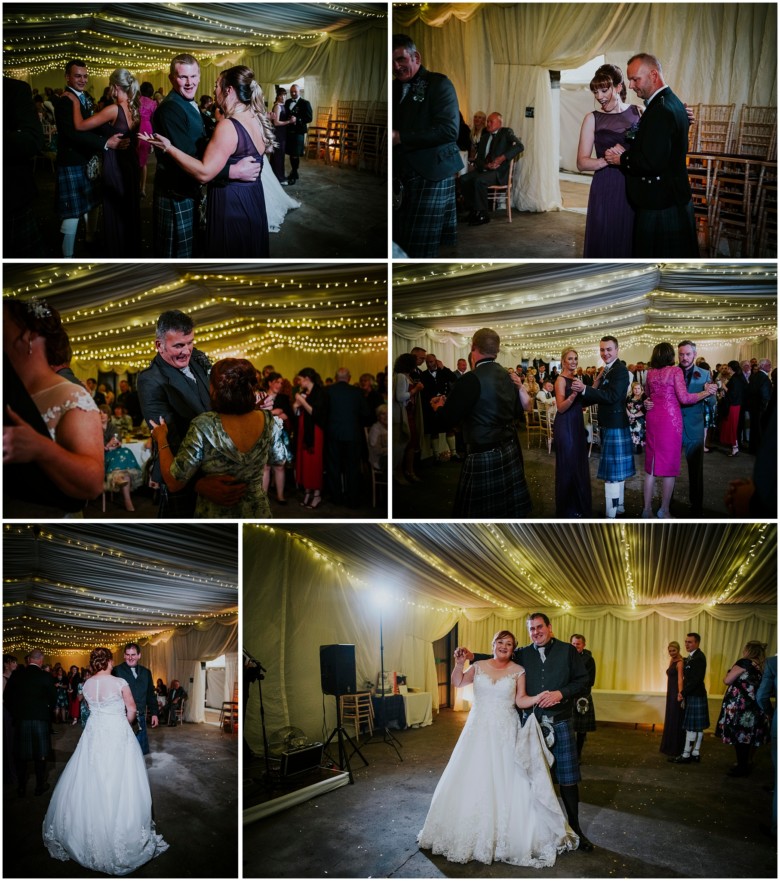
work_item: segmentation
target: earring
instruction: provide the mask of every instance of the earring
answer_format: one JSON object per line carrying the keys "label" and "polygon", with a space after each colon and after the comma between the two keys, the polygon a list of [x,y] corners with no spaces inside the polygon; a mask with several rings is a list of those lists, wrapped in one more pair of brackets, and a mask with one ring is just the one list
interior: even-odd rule
{"label": "earring", "polygon": [[32,346],[31,339],[29,339],[28,342],[28,356],[31,356],[32,354]]}

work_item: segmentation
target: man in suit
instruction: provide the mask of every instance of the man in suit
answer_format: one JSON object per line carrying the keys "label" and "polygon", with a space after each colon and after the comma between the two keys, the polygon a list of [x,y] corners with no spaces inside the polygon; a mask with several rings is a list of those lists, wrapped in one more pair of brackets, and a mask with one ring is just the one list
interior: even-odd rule
{"label": "man in suit", "polygon": [[604,365],[590,387],[578,378],[573,381],[572,390],[581,394],[586,405],[599,405],[598,418],[601,435],[601,455],[597,477],[605,482],[606,515],[613,520],[620,513],[624,513],[624,496],[625,480],[635,474],[633,447],[626,408],[626,400],[629,382],[629,376],[625,363],[618,358],[619,346],[617,339],[612,336],[606,336],[600,340],[600,352]]}
{"label": "man in suit", "polygon": [[112,671],[112,675],[122,678],[129,684],[131,692],[136,703],[138,728],[136,735],[144,755],[150,754],[146,723],[146,711],[148,707],[151,712],[150,718],[152,728],[157,727],[159,721],[157,713],[158,709],[157,699],[150,670],[140,665],[141,649],[137,643],[130,643],[125,646],[124,653],[124,662],[114,667]]}
{"label": "man in suit", "polygon": [[489,518],[494,517],[521,518],[530,514],[532,506],[524,471],[524,465],[515,425],[530,404],[530,399],[517,374],[510,374],[496,362],[500,346],[500,337],[493,329],[483,328],[475,332],[471,344],[471,361],[473,369],[453,385],[448,397],[436,396],[429,402],[436,412],[439,429],[450,429],[457,425],[461,426],[467,454],[459,479],[453,513],[455,517]]}
{"label": "man in suit", "polygon": [[304,143],[309,124],[313,121],[312,105],[301,96],[297,83],[290,86],[290,98],[286,101],[284,106],[289,118],[292,120],[286,128],[285,152],[290,160],[291,169],[290,174],[287,178],[287,184],[294,185],[299,178],[299,169],[300,157],[304,155],[305,148]]}
{"label": "man in suit", "polygon": [[[148,368],[138,374],[137,389],[144,420],[159,424],[162,417],[168,427],[167,442],[175,455],[194,417],[211,409],[209,374],[210,365],[206,356],[194,347],[194,324],[191,318],[178,310],[171,310],[161,314],[158,319],[155,343],[157,354]],[[162,477],[157,457],[152,472],[152,478],[160,484],[160,517],[194,517],[196,492],[223,506],[235,505],[244,494],[246,486],[227,475],[212,475],[200,477],[194,487],[192,482],[179,493],[169,493]]]}
{"label": "man in suit", "polygon": [[[578,814],[579,799],[578,784],[581,778],[574,733],[572,716],[577,699],[589,693],[589,677],[581,656],[572,644],[555,639],[549,617],[540,611],[528,615],[527,622],[531,645],[515,648],[512,660],[524,668],[527,695],[538,695],[539,699],[533,709],[519,710],[524,722],[532,712],[541,724],[552,727],[554,738],[551,750],[555,759],[553,769],[571,828],[580,837],[579,850],[590,852],[595,848],[580,829]],[[455,651],[471,661],[489,659],[490,655],[474,654],[464,647]]]}
{"label": "man in suit", "polygon": [[577,736],[577,756],[580,761],[587,733],[596,730],[595,708],[593,703],[592,690],[595,684],[596,672],[596,664],[591,651],[586,648],[586,639],[584,635],[576,633],[571,635],[569,642],[573,645],[583,661],[588,677],[588,691],[576,701],[573,717],[574,730]]}
{"label": "man in suit", "polygon": [[28,761],[33,760],[36,780],[35,795],[41,795],[51,787],[46,781],[46,759],[51,749],[50,731],[52,711],[56,703],[56,694],[53,676],[42,669],[43,652],[35,648],[28,656],[28,666],[23,670],[19,670],[9,679],[3,697],[13,716],[15,725],[14,740],[16,755],[17,792],[21,796],[25,795]]}
{"label": "man in suit", "polygon": [[[701,517],[703,513],[703,472],[705,413],[707,398],[697,403],[681,405],[683,421],[683,431],[682,442],[687,464],[689,481],[689,496],[692,516]],[[690,340],[683,340],[678,345],[678,364],[683,372],[688,392],[695,393],[703,391],[707,385],[711,383],[709,371],[699,369],[695,363],[696,355],[696,344]],[[652,402],[645,402],[646,409],[652,408]]]}
{"label": "man in suit", "polygon": [[[777,654],[766,659],[762,678],[756,694],[756,700],[759,706],[771,719],[771,751],[773,766],[775,770],[773,777],[774,787],[772,830],[776,836],[777,829],[777,728],[778,724],[777,697]],[[772,706],[771,698],[775,698],[775,707]]]}
{"label": "man in suit", "polygon": [[350,384],[351,374],[347,367],[340,367],[336,373],[335,382],[328,389],[328,411],[326,432],[326,450],[328,489],[332,501],[353,508],[358,507],[360,500],[360,465],[363,458],[364,428],[374,422],[361,388]]}
{"label": "man in suit", "polygon": [[636,210],[633,257],[676,258],[699,257],[694,215],[686,164],[689,121],[684,105],[665,83],[660,63],[656,57],[647,53],[640,53],[628,60],[627,73],[630,88],[645,101],[646,109],[640,120],[635,136],[627,149],[618,144],[604,153],[607,163],[621,168],[625,174],[628,200]]}
{"label": "man in suit", "polygon": [[[87,168],[92,158],[109,149],[128,149],[131,140],[118,133],[109,137],[96,131],[76,131],[73,122],[73,104],[69,98],[63,96],[55,100],[55,117],[57,129],[57,191],[58,211],[61,222],[60,232],[63,233],[62,252],[64,257],[73,257],[79,221],[84,216],[86,220],[88,243],[94,237],[97,221],[97,209],[100,203],[100,195],[97,180],[88,176]],[[93,112],[91,100],[85,91],[88,79],[86,63],[81,60],[69,60],[65,67],[66,91],[72,92],[79,101],[82,118],[89,118]]]}
{"label": "man in suit", "polygon": [[425,359],[427,370],[421,373],[421,380],[423,384],[422,399],[425,433],[429,436],[431,447],[435,461],[447,461],[454,456],[457,460],[455,432],[447,431],[445,442],[447,446],[446,451],[440,448],[440,430],[436,422],[435,413],[429,404],[432,399],[440,395],[447,395],[454,381],[454,375],[433,353],[427,353]]}
{"label": "man in suit", "polygon": [[689,654],[684,663],[683,670],[683,684],[682,691],[678,693],[677,701],[685,704],[683,722],[686,738],[683,753],[679,756],[671,757],[668,761],[678,764],[687,764],[701,761],[700,752],[704,731],[710,725],[707,694],[704,682],[707,664],[705,656],[699,647],[701,638],[698,633],[692,632],[686,635],[685,646]]}
{"label": "man in suit", "polygon": [[168,695],[167,711],[168,715],[168,726],[172,727],[176,725],[177,715],[184,701],[188,696],[186,690],[181,685],[179,680],[174,679],[171,684]]}
{"label": "man in suit", "polygon": [[487,117],[486,126],[481,135],[473,168],[459,179],[465,205],[470,209],[469,225],[481,225],[489,222],[488,207],[488,187],[494,185],[504,185],[508,182],[511,160],[524,150],[523,146],[511,128],[503,127],[503,120],[500,113],[494,112]]}
{"label": "man in suit", "polygon": [[452,378],[454,382],[466,375],[468,371],[468,364],[466,360],[462,358],[457,360],[457,365],[456,369],[452,374]]}
{"label": "man in suit", "polygon": [[772,393],[772,384],[770,379],[771,363],[770,359],[761,359],[758,363],[758,370],[751,374],[747,392],[747,405],[749,413],[750,435],[748,452],[752,455],[757,455],[762,440],[765,415],[768,409]]}
{"label": "man in suit", "polygon": [[392,99],[393,111],[392,121],[393,175],[397,201],[394,205],[393,240],[411,257],[437,257],[441,244],[452,245],[456,244],[457,220],[455,193],[455,175],[464,169],[458,148],[459,112],[457,96],[450,80],[442,74],[431,72],[422,66],[421,57],[412,39],[405,35],[395,34],[392,43],[393,91]]}
{"label": "man in suit", "polygon": [[[202,196],[201,185],[163,151],[158,151],[153,202],[153,237],[155,257],[178,258],[197,256],[200,206]],[[195,99],[200,78],[200,70],[198,60],[188,54],[180,54],[171,61],[169,75],[172,90],[160,104],[154,114],[154,130],[171,140],[172,145],[191,156],[201,158],[208,142],[203,118]],[[229,179],[255,181],[260,174],[260,165],[251,157],[244,157],[240,162],[225,166],[214,180],[223,183]]]}

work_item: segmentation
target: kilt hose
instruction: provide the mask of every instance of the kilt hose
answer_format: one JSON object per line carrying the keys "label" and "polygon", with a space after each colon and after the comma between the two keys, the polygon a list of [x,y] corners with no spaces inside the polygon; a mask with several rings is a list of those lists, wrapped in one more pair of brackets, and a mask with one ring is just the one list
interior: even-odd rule
{"label": "kilt hose", "polygon": [[696,231],[693,205],[690,201],[687,205],[654,210],[640,208],[636,206],[636,214],[634,230],[634,257],[696,258],[700,256]]}
{"label": "kilt hose", "polygon": [[689,697],[685,697],[685,708],[683,720],[683,728],[687,731],[703,731],[709,727],[710,723],[708,707],[708,700],[706,696],[693,696]]}
{"label": "kilt hose", "polygon": [[155,256],[173,258],[190,257],[198,255],[200,213],[198,207],[198,202],[195,198],[175,197],[165,193],[159,193],[155,191],[153,199],[153,236]]}
{"label": "kilt hose", "polygon": [[72,166],[57,166],[57,176],[56,195],[58,216],[61,220],[81,217],[100,204],[100,189],[97,181],[90,180],[87,175],[85,165],[74,165]]}
{"label": "kilt hose", "polygon": [[457,220],[454,177],[448,177],[441,181],[432,181],[415,174],[403,177],[403,194],[401,207],[393,213],[393,240],[411,257],[437,257],[440,245],[455,245],[457,240]]}
{"label": "kilt hose", "polygon": [[622,482],[636,473],[634,459],[633,446],[629,428],[605,428],[601,427],[601,454],[597,478],[606,482]]}
{"label": "kilt hose", "polygon": [[522,454],[518,442],[512,440],[492,450],[467,455],[461,471],[455,499],[453,515],[459,517],[492,518],[496,517],[517,518],[528,516],[533,508],[524,473]]}

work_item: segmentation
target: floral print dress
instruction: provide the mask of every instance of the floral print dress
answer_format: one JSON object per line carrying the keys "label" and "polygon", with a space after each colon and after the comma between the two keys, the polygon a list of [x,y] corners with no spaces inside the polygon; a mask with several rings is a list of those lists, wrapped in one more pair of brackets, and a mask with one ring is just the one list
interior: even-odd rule
{"label": "floral print dress", "polygon": [[756,695],[762,676],[761,672],[750,659],[742,658],[735,663],[744,669],[740,675],[728,688],[724,697],[715,735],[721,738],[725,744],[748,744],[757,747],[769,741],[770,731],[769,721],[756,702]]}

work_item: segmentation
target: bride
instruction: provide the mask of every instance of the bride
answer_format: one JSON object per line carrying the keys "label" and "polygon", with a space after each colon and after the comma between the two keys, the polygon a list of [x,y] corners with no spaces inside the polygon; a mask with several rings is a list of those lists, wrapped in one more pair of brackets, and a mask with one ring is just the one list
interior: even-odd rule
{"label": "bride", "polygon": [[[558,853],[578,848],[578,839],[566,822],[554,792],[549,769],[552,759],[535,716],[531,715],[522,727],[516,708],[531,708],[537,699],[526,694],[523,668],[511,660],[517,641],[511,632],[502,629],[493,638],[493,659],[475,663],[464,673],[465,650],[458,649],[451,682],[456,686],[474,685],[474,706],[435,791],[424,826],[418,837],[419,846],[445,856],[449,861],[463,863],[475,860],[489,864],[495,860],[537,868],[554,866]],[[457,823],[453,813],[454,807],[462,802],[464,792],[468,793],[472,809],[467,823]]]}
{"label": "bride", "polygon": [[[136,717],[136,707],[128,684],[122,679],[112,676],[113,656],[108,648],[95,648],[90,655],[91,677],[83,685],[83,695],[89,706],[90,714],[83,733],[55,788],[43,825],[43,840],[52,857],[64,861],[72,859],[88,869],[114,875],[126,875],[166,850],[169,846],[156,831],[152,816],[151,794],[144,760],[131,726]],[[83,814],[86,805],[99,806],[87,817]]]}

